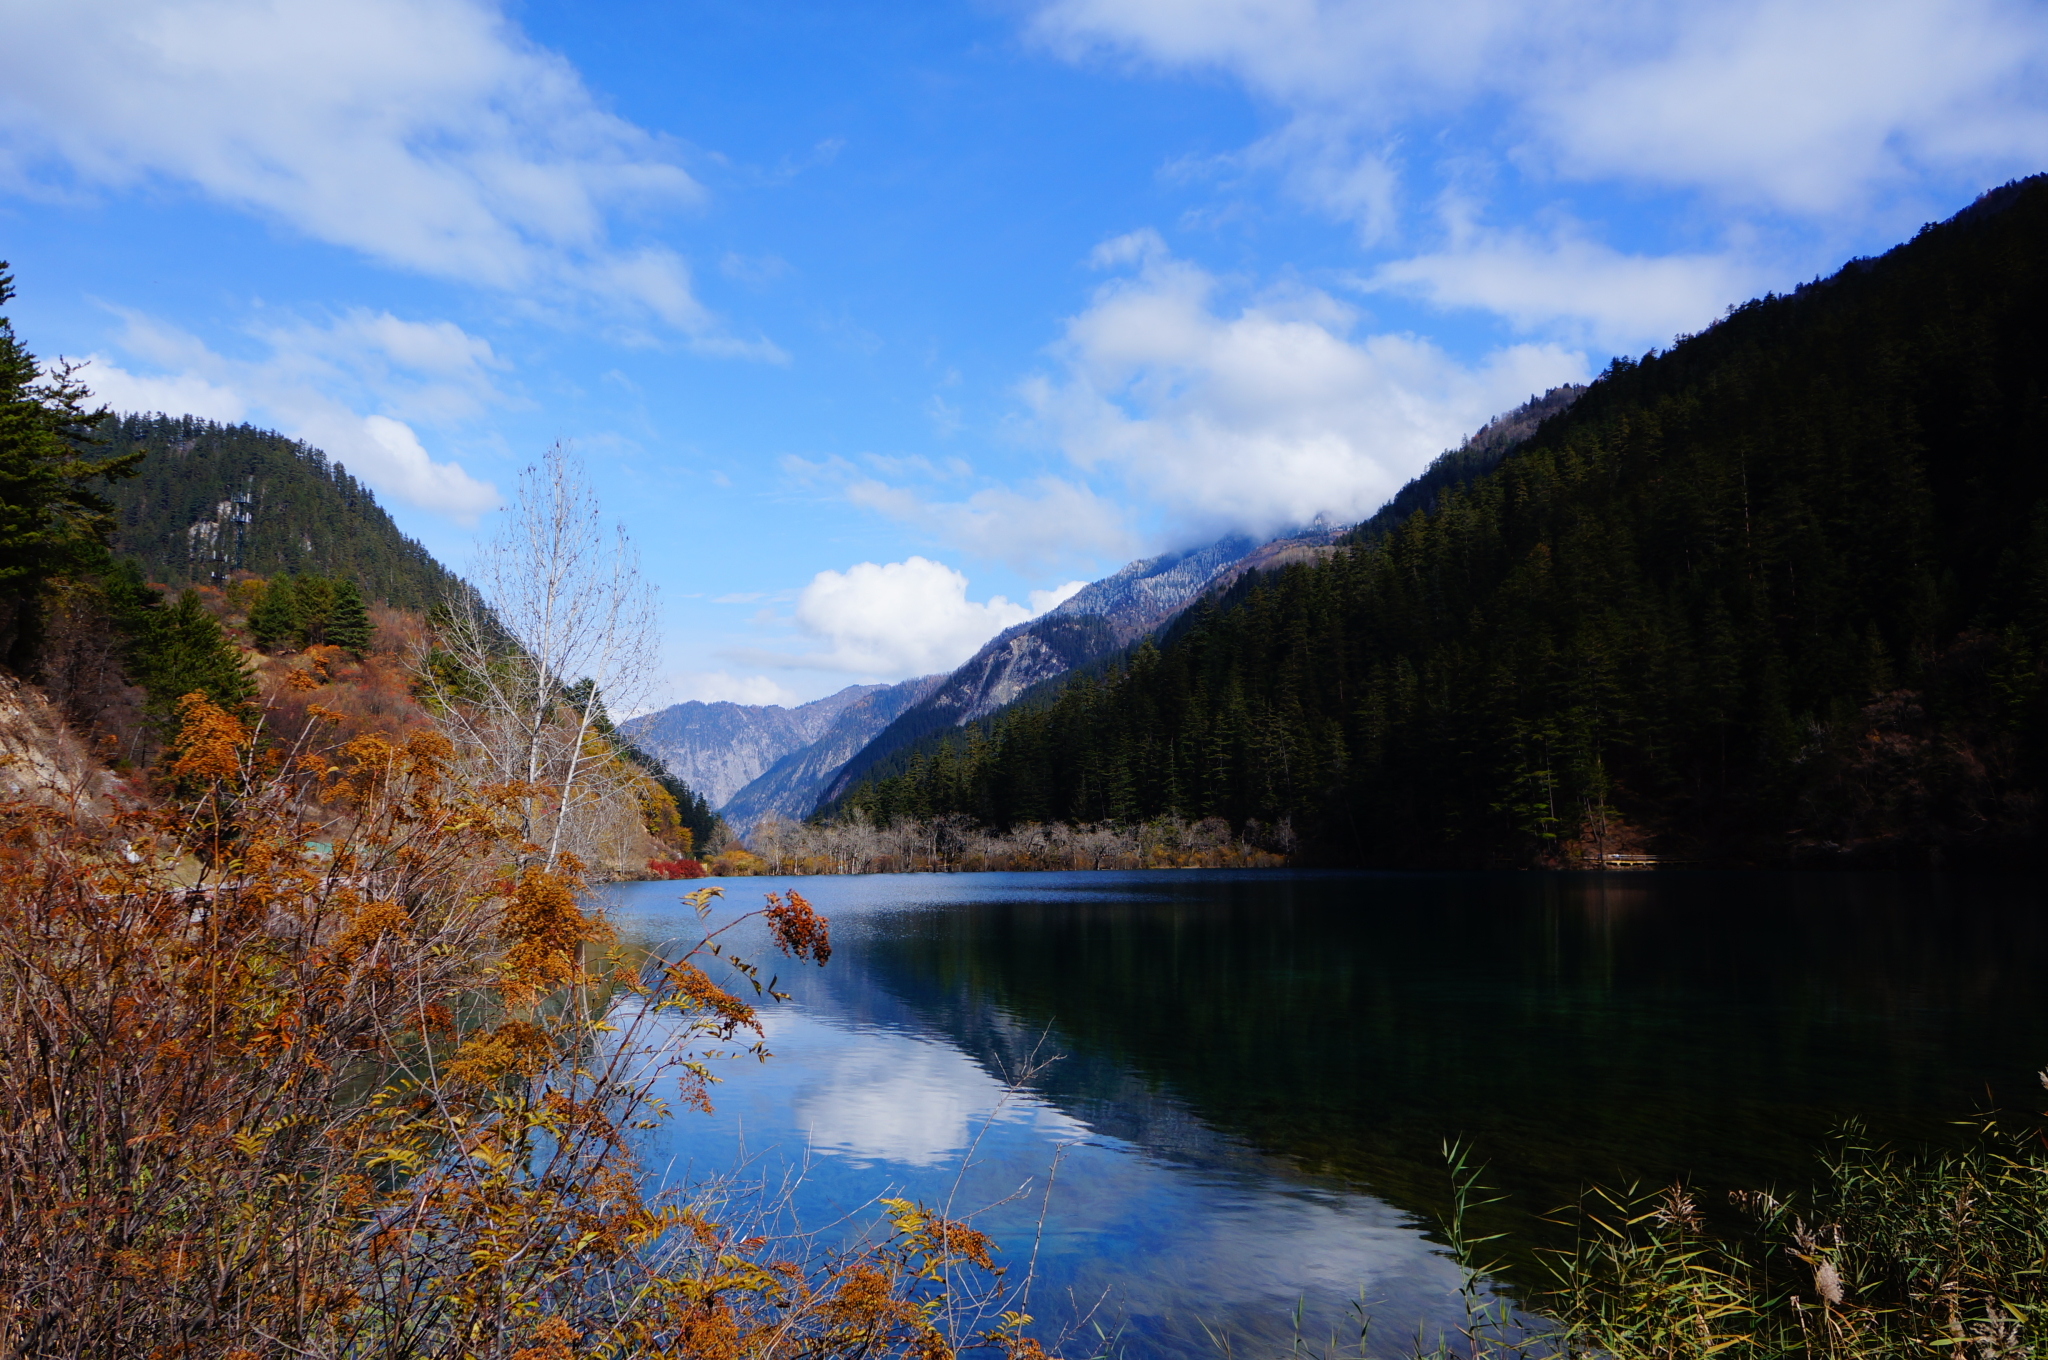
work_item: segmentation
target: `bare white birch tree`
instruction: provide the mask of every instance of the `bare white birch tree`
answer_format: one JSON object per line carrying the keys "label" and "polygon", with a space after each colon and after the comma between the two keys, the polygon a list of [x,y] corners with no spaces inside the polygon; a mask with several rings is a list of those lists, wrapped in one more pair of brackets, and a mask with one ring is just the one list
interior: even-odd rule
{"label": "bare white birch tree", "polygon": [[520,801],[523,839],[542,847],[547,868],[567,849],[588,853],[608,822],[637,811],[638,780],[613,757],[600,729],[605,705],[628,712],[644,700],[656,651],[654,594],[622,525],[607,526],[578,458],[558,444],[520,474],[516,497],[497,533],[478,550],[470,569],[471,588],[447,601],[447,618],[416,667],[449,736],[487,778],[528,788]]}

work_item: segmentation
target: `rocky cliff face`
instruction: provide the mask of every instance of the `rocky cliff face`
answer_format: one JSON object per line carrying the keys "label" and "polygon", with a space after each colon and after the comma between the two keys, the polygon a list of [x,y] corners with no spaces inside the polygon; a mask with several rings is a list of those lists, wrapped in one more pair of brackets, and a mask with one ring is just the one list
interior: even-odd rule
{"label": "rocky cliff face", "polygon": [[807,818],[836,771],[901,713],[929,695],[946,677],[936,675],[923,677],[863,695],[844,707],[817,740],[786,754],[717,809],[742,837],[770,815],[797,821]]}
{"label": "rocky cliff face", "polygon": [[879,685],[851,686],[830,696],[794,707],[689,701],[621,723],[621,732],[717,809],[783,757],[818,740],[848,706],[889,687]]}
{"label": "rocky cliff face", "polygon": [[122,801],[134,801],[132,794],[91,752],[39,689],[0,673],[0,800],[28,802],[97,818]]}

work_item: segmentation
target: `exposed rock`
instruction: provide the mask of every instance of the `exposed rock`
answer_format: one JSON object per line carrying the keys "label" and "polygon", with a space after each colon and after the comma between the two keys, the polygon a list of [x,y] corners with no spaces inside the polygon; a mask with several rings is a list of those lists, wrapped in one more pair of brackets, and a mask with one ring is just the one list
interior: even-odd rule
{"label": "exposed rock", "polygon": [[119,779],[94,757],[83,742],[37,689],[0,673],[0,798],[76,810],[87,815],[106,810],[122,788]]}

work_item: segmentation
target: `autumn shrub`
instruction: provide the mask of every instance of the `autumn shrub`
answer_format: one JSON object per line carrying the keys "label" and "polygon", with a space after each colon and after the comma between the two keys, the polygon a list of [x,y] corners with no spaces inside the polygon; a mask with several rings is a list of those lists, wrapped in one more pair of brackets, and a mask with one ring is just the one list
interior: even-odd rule
{"label": "autumn shrub", "polygon": [[[165,807],[128,810],[99,825],[43,806],[0,804],[0,1343],[6,1356],[322,1356],[441,1357],[949,1355],[974,1344],[1030,1353],[1020,1317],[993,1312],[991,1244],[972,1229],[899,1201],[867,1248],[826,1256],[720,1224],[684,1191],[657,1195],[632,1156],[636,1134],[666,1114],[656,1082],[679,1081],[680,1107],[708,1108],[713,1053],[758,1051],[757,1003],[774,997],[708,926],[697,947],[647,961],[622,955],[585,903],[573,857],[553,863],[517,837],[511,806],[531,790],[466,784],[441,735],[362,735],[268,752],[241,717],[191,695],[164,767]],[[783,952],[821,963],[830,955],[825,923],[793,892],[760,913]],[[692,895],[706,921],[714,888]]]}

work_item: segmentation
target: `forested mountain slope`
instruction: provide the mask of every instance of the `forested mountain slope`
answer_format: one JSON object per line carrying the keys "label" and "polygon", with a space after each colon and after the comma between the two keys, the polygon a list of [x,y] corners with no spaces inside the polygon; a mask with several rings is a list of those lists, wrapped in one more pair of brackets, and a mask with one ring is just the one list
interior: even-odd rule
{"label": "forested mountain slope", "polygon": [[112,451],[145,453],[135,475],[110,491],[117,515],[115,551],[137,558],[150,578],[172,585],[207,581],[238,568],[266,577],[301,572],[355,579],[369,598],[421,610],[438,603],[456,579],[421,545],[401,532],[367,489],[317,448],[248,425],[228,426],[191,416],[123,415],[98,431]]}
{"label": "forested mountain slope", "polygon": [[1377,864],[1576,863],[1624,849],[1686,859],[1897,863],[2030,856],[2038,844],[2048,728],[2048,176],[2004,187],[1879,259],[1854,261],[1828,280],[1750,303],[1666,353],[1621,361],[1489,473],[1375,539],[1262,580],[1227,611],[1210,607],[1165,648],[1141,644],[1122,665],[1077,679],[1053,700],[975,727],[958,743],[847,799],[882,816],[961,810],[989,822],[1221,815],[1236,821],[1288,818],[1325,859]]}
{"label": "forested mountain slope", "polygon": [[1021,702],[1032,702],[1071,673],[1109,659],[1147,633],[1174,635],[1184,630],[1183,612],[1203,597],[1228,601],[1241,581],[1293,564],[1323,561],[1338,541],[1376,540],[1414,510],[1432,508],[1444,493],[1492,470],[1545,419],[1567,408],[1585,388],[1566,384],[1493,419],[1454,449],[1445,452],[1373,517],[1352,529],[1310,527],[1264,542],[1236,535],[1205,547],[1137,561],[1082,590],[1043,617],[1004,631],[952,674],[926,700],[906,712],[842,766],[818,799],[821,809],[841,803],[858,784],[894,777],[945,742],[953,731]]}
{"label": "forested mountain slope", "polygon": [[843,763],[815,801],[839,800],[856,783],[896,764],[919,744],[996,712],[1057,677],[1110,656],[1149,631],[1170,620],[1208,590],[1262,564],[1313,554],[1336,538],[1335,531],[1313,527],[1266,543],[1236,534],[1200,548],[1141,559],[1086,587],[1042,616],[1001,632]]}

